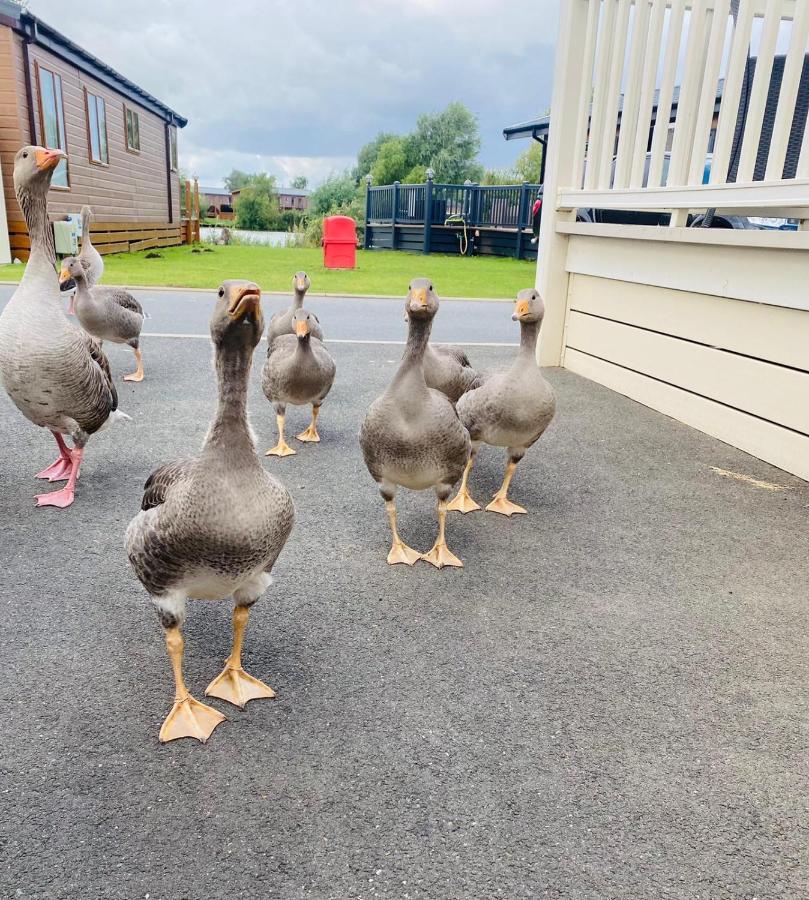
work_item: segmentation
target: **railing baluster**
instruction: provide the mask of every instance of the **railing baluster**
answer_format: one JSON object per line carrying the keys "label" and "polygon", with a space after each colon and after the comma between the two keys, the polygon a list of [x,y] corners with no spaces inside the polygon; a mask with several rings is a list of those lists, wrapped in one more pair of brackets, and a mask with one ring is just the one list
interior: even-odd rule
{"label": "railing baluster", "polygon": [[609,66],[615,29],[615,18],[617,7],[617,0],[604,0],[604,13],[598,38],[598,46],[594,80],[594,90],[591,119],[588,131],[587,152],[584,183],[586,189],[593,189],[597,183],[598,171],[600,167],[601,137],[603,130]]}
{"label": "railing baluster", "polygon": [[593,74],[601,0],[589,0],[583,56],[583,66],[577,108],[577,122],[572,171],[575,179],[573,186],[579,189],[582,185],[584,176],[584,163],[590,117],[590,105],[593,89]]}
{"label": "railing baluster", "polygon": [[652,0],[651,15],[647,35],[646,55],[641,80],[642,87],[639,101],[629,180],[629,187],[641,187],[646,166],[646,156],[649,143],[652,111],[654,103],[657,70],[661,45],[666,7],[666,0]]}
{"label": "railing baluster", "polygon": [[630,0],[619,0],[617,19],[617,30],[612,49],[609,81],[605,103],[604,125],[597,177],[597,187],[604,189],[610,187],[612,163],[615,147],[615,141],[620,97],[621,79],[623,72],[627,38],[629,15],[631,5]]}
{"label": "railing baluster", "polygon": [[662,185],[663,166],[670,121],[673,93],[677,69],[678,58],[682,35],[685,6],[685,0],[672,0],[671,9],[668,25],[668,33],[663,76],[659,93],[657,112],[653,135],[648,181],[648,187],[658,187]]}
{"label": "railing baluster", "polygon": [[644,56],[648,41],[648,30],[651,8],[648,0],[638,0],[635,5],[635,13],[629,63],[627,74],[627,87],[621,117],[615,173],[613,183],[616,188],[624,188],[628,186],[633,152],[637,137],[640,97],[643,85],[642,80],[644,69]]}
{"label": "railing baluster", "polygon": [[760,47],[758,52],[752,89],[750,94],[739,165],[736,180],[741,183],[753,181],[754,173],[772,70],[774,54],[781,20],[781,0],[770,0],[765,17]]}
{"label": "railing baluster", "polygon": [[809,178],[809,114],[807,118],[801,146],[801,151],[796,172],[796,178],[803,179]]}
{"label": "railing baluster", "polygon": [[699,98],[699,86],[703,71],[707,29],[707,0],[695,0],[691,10],[689,25],[683,76],[678,103],[667,185],[681,186],[685,184],[692,153],[694,132]]}
{"label": "railing baluster", "polygon": [[783,73],[776,116],[773,128],[765,175],[765,181],[779,180],[783,177],[785,160],[800,82],[803,70],[809,32],[809,2],[796,4],[792,26],[789,47]]}
{"label": "railing baluster", "polygon": [[714,8],[707,57],[702,78],[702,89],[695,123],[692,152],[687,183],[691,185],[700,185],[703,181],[711,127],[715,108],[719,75],[725,44],[729,17],[730,0],[716,0]]}

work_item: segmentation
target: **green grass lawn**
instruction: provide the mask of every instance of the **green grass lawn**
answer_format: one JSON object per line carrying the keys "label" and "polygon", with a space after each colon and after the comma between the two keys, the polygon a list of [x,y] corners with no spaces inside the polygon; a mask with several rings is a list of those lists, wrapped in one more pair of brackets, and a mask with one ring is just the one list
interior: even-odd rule
{"label": "green grass lawn", "polygon": [[[214,288],[225,278],[243,278],[253,280],[265,291],[289,291],[293,273],[303,269],[310,275],[313,292],[403,296],[412,277],[424,276],[433,280],[438,294],[449,297],[513,298],[521,288],[533,286],[536,263],[496,257],[462,257],[439,255],[421,255],[390,251],[358,251],[356,270],[327,270],[322,266],[322,250],[303,248],[278,248],[235,245],[226,247],[211,247],[212,252],[193,253],[189,246],[161,248],[162,259],[147,259],[145,251],[104,256],[105,267],[104,284]],[[0,266],[0,281],[18,281],[22,274],[22,265]]]}

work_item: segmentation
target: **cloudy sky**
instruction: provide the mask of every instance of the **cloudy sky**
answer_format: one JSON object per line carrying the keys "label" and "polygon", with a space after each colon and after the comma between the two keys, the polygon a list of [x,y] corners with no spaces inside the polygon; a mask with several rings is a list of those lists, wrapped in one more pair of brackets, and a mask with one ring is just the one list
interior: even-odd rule
{"label": "cloudy sky", "polygon": [[549,106],[559,0],[195,0],[191,3],[166,0],[143,0],[135,4],[111,0],[29,0],[30,10],[189,119],[180,136],[181,165],[207,185],[218,185],[232,168],[268,171],[284,183],[301,173],[313,183],[352,164],[357,149],[381,130],[408,132],[420,113],[439,110],[452,100],[462,100],[478,116],[482,139],[481,161],[490,168],[510,165],[527,144],[502,140],[502,127],[542,113]]}

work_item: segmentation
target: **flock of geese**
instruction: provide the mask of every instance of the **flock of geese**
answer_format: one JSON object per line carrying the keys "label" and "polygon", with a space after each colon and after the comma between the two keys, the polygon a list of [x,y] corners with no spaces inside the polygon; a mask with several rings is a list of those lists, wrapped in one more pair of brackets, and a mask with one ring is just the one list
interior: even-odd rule
{"label": "flock of geese", "polygon": [[[190,736],[204,742],[226,716],[190,695],[183,678],[183,627],[188,599],[234,599],[233,646],[222,672],[208,686],[205,693],[242,707],[251,699],[274,696],[274,691],[242,668],[242,643],[250,609],[272,582],[270,573],[294,526],[294,504],[284,484],[265,469],[257,455],[247,413],[247,391],[253,355],[264,333],[260,288],[249,280],[228,280],[219,287],[210,323],[218,391],[217,408],[199,455],[175,460],[156,469],[147,479],[140,509],[126,530],[125,545],[129,561],[152,600],[162,624],[175,679],[175,701],[159,732],[161,742]],[[535,349],[545,306],[535,289],[519,291],[512,318],[520,323],[521,347],[507,371],[481,376],[459,348],[430,345],[429,336],[440,303],[430,280],[418,277],[410,283],[404,309],[409,331],[402,361],[387,390],[368,407],[359,438],[365,462],[384,499],[393,539],[387,563],[413,565],[421,559],[438,568],[464,565],[446,544],[447,510],[467,513],[480,508],[470,494],[469,478],[480,443],[508,448],[504,481],[486,509],[507,516],[526,511],[508,499],[509,485],[519,460],[544,431],[555,413],[554,394],[537,367]],[[36,496],[38,505],[64,508],[72,504],[88,437],[122,417],[110,366],[101,346],[104,340],[128,344],[135,354],[138,369],[124,380],[141,381],[144,374],[138,339],[145,314],[136,299],[122,289],[98,285],[104,263],[89,239],[89,208],[82,211],[83,237],[80,255],[64,260],[58,276],[46,201],[53,171],[65,153],[28,145],[16,154],[13,174],[16,193],[29,230],[32,251],[22,280],[0,317],[0,378],[11,400],[29,421],[52,432],[60,453],[56,461],[36,476],[50,482],[67,481],[61,489]],[[337,372],[317,317],[303,306],[310,279],[302,271],[293,276],[294,305],[272,317],[267,330],[268,348],[261,387],[277,413],[278,440],[267,456],[294,455],[284,435],[286,404],[311,404],[312,422],[297,440],[318,443],[317,417]],[[433,548],[422,554],[407,545],[398,533],[395,497],[397,487],[436,491],[438,532]],[[75,285],[77,328],[64,313],[59,289]],[[450,503],[451,490],[460,481],[458,493]]]}

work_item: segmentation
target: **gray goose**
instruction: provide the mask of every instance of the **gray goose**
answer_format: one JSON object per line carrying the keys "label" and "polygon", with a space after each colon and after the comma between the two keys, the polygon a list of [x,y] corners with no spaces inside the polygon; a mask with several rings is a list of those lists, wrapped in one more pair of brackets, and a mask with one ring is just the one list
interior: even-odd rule
{"label": "gray goose", "polygon": [[79,322],[86,331],[101,341],[105,340],[130,346],[134,352],[136,363],[136,371],[124,376],[123,381],[140,382],[144,377],[142,355],[139,345],[140,336],[145,314],[138,300],[123,288],[110,286],[90,286],[81,257],[69,257],[63,260],[60,275],[60,282],[73,281],[76,285],[75,312]]}
{"label": "gray goose", "polygon": [[151,597],[163,627],[174,674],[176,691],[173,706],[160,731],[161,742],[189,736],[204,742],[225,716],[191,697],[182,676],[183,640],[181,631],[188,599],[223,599],[233,596],[233,647],[222,673],[209,684],[206,693],[243,707],[251,699],[276,696],[270,687],[244,672],[241,661],[242,640],[250,608],[272,582],[270,572],[291,531],[295,517],[292,499],[283,484],[264,470],[259,461],[245,410],[252,357],[263,331],[259,287],[248,281],[226,281],[219,289],[210,327],[215,355],[219,399],[216,412],[199,457],[182,459],[157,468],[146,481],[141,510],[131,521],[126,532],[126,551],[136,574]]}
{"label": "gray goose", "polygon": [[[296,310],[302,308],[305,296],[310,286],[310,280],[306,272],[298,271],[293,277],[293,282],[294,299],[291,307],[284,311],[276,313],[271,317],[267,332],[268,345],[272,349],[273,342],[279,335],[294,334],[293,317]],[[315,315],[311,323],[311,334],[320,341],[324,341],[323,332]]]}
{"label": "gray goose", "polygon": [[277,444],[266,451],[266,455],[287,456],[297,453],[285,442],[284,429],[287,404],[312,404],[312,418],[309,427],[296,438],[303,442],[320,442],[317,430],[317,420],[321,405],[332,387],[336,369],[334,361],[322,342],[313,336],[314,316],[303,307],[294,311],[292,319],[294,335],[285,334],[277,336],[268,348],[268,352],[262,373],[262,387],[265,395],[275,408],[279,435]]}
{"label": "gray goose", "polygon": [[[411,283],[405,306],[409,327],[407,346],[400,366],[388,389],[371,404],[361,428],[360,442],[366,464],[384,499],[392,533],[392,546],[387,558],[388,564],[402,563],[412,565],[420,558],[439,568],[464,565],[447,547],[445,535],[447,501],[453,486],[461,477],[470,452],[469,436],[459,419],[451,402],[443,393],[427,386],[424,374],[424,358],[433,319],[438,309],[438,297],[418,280]],[[423,555],[406,545],[398,535],[395,499],[397,485],[420,491],[433,487],[437,495],[438,535],[433,548]]]}
{"label": "gray goose", "polygon": [[[82,231],[80,252],[78,256],[86,273],[87,286],[92,287],[100,281],[104,270],[103,258],[92,244],[90,234],[90,223],[92,219],[92,209],[86,205],[81,208],[81,223]],[[76,283],[69,280],[61,282],[61,291],[67,291],[72,290]],[[76,298],[75,293],[71,295],[67,314],[75,314],[75,306]]]}
{"label": "gray goose", "polygon": [[[65,156],[62,151],[27,145],[16,153],[13,174],[16,194],[30,234],[31,254],[20,284],[0,317],[0,379],[13,402],[30,421],[51,431],[59,448],[59,458],[35,477],[53,482],[68,479],[63,489],[37,496],[37,505],[64,508],[73,502],[86,441],[109,421],[127,417],[117,409],[118,401],[108,362],[97,341],[68,321],[61,305],[59,285],[55,270],[55,253],[47,210],[47,194],[54,169]],[[69,435],[75,444],[72,449],[66,445],[62,435]]]}
{"label": "gray goose", "polygon": [[481,508],[469,495],[468,480],[478,448],[482,442],[507,448],[508,459],[503,482],[486,509],[507,516],[527,513],[524,508],[507,499],[508,489],[518,462],[543,433],[554,416],[555,402],[553,390],[542,374],[536,360],[536,345],[544,310],[543,300],[534,288],[519,291],[512,319],[520,322],[521,338],[520,348],[512,365],[507,371],[486,377],[480,386],[462,396],[457,405],[458,415],[468,430],[472,441],[472,449],[458,493],[448,508],[466,513]]}

